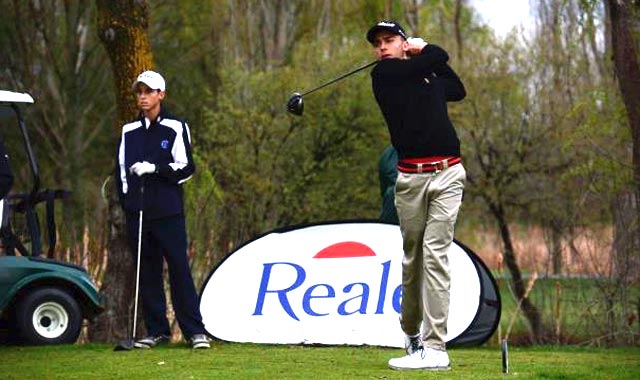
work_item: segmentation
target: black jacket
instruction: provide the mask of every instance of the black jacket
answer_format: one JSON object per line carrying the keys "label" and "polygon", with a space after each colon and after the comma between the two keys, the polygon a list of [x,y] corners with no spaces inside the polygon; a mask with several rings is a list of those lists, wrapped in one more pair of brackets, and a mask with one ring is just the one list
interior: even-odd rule
{"label": "black jacket", "polygon": [[406,59],[382,59],[371,72],[373,92],[387,123],[393,145],[397,150],[400,159],[416,157],[439,156],[460,156],[460,142],[448,115],[447,101],[460,101],[467,95],[459,76],[447,65],[448,55],[442,48],[429,43],[419,55]]}
{"label": "black jacket", "polygon": [[[183,213],[182,184],[189,179],[195,171],[191,150],[189,129],[186,123],[175,118],[162,109],[156,120],[152,121],[147,129],[144,116],[124,125],[118,151],[118,161],[116,178],[118,186],[121,203],[127,213],[136,213],[140,210],[141,186],[144,180],[144,219],[155,219]],[[135,174],[130,173],[130,168],[135,162],[147,161],[156,165],[156,173],[150,174],[140,177]]]}

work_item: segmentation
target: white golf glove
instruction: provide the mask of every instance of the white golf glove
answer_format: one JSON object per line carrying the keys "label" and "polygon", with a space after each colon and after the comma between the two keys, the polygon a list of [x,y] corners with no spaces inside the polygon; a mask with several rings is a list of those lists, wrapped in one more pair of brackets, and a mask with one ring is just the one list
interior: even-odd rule
{"label": "white golf glove", "polygon": [[155,173],[156,169],[156,165],[148,162],[146,161],[142,161],[144,162],[138,162],[133,164],[130,168],[130,172],[139,176],[141,176],[147,174]]}
{"label": "white golf glove", "polygon": [[422,48],[427,45],[427,42],[422,39],[423,38],[415,37],[409,37],[408,39],[407,37],[407,42],[412,45],[417,45],[421,47]]}

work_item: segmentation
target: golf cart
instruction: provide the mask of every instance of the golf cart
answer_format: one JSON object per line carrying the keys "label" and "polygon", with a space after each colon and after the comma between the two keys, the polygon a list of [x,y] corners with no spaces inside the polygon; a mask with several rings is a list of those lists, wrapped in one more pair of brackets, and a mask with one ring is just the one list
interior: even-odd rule
{"label": "golf cart", "polygon": [[[54,201],[68,197],[70,192],[62,190],[40,190],[40,180],[37,162],[31,146],[19,105],[35,102],[29,94],[0,90],[0,116],[3,125],[9,116],[12,122],[15,115],[22,138],[33,181],[30,191],[22,193],[13,192],[0,201],[0,306],[0,336],[21,343],[40,345],[74,343],[80,334],[83,318],[91,319],[104,309],[104,299],[85,269],[76,265],[52,259],[56,241],[54,210]],[[46,229],[48,240],[48,251],[43,254],[42,238],[36,205],[46,204]],[[25,233],[15,233],[13,225],[23,220]]]}

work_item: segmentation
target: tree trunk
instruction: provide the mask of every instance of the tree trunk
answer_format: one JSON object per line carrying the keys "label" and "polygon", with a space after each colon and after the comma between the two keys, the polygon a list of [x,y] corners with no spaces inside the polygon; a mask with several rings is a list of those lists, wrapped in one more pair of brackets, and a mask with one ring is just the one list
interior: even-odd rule
{"label": "tree trunk", "polygon": [[[118,122],[116,136],[119,135],[119,127],[126,121],[134,118],[137,113],[135,98],[131,86],[137,75],[142,71],[153,68],[153,59],[148,34],[148,6],[145,0],[97,0],[99,37],[105,47],[110,59],[116,88],[116,98],[118,109]],[[127,242],[124,214],[119,204],[115,187],[111,185],[108,197],[109,223],[108,260],[101,290],[105,293],[107,300],[106,311],[98,317],[89,334],[92,341],[111,341],[130,337],[129,327],[131,323],[135,278],[133,261]]]}
{"label": "tree trunk", "polygon": [[466,5],[464,0],[456,0],[455,6],[454,23],[454,27],[457,52],[457,58],[462,61],[463,55],[463,42],[461,20],[462,10]]}
{"label": "tree trunk", "polygon": [[[609,20],[610,18],[611,44],[615,69],[622,97],[626,110],[633,143],[633,166],[634,188],[636,200],[636,205],[640,205],[640,68],[638,47],[640,40],[637,36],[637,32],[640,27],[640,1],[624,0],[607,0]],[[635,227],[637,230],[640,219],[640,207],[636,207],[636,220]]]}
{"label": "tree trunk", "polygon": [[504,261],[513,279],[515,293],[522,310],[530,325],[532,335],[531,339],[533,343],[540,343],[543,339],[543,333],[541,316],[537,307],[530,302],[529,298],[525,296],[526,292],[526,286],[523,280],[522,274],[516,260],[516,255],[510,231],[508,227],[504,211],[502,207],[492,202],[489,202],[489,208],[498,223],[499,228],[504,247]]}
{"label": "tree trunk", "polygon": [[407,21],[407,32],[412,36],[421,37],[419,29],[419,5],[417,0],[403,0],[405,18]]}
{"label": "tree trunk", "polygon": [[550,252],[552,261],[552,273],[555,275],[561,275],[563,270],[563,262],[562,241],[564,229],[559,225],[560,223],[556,221],[552,221],[550,229],[551,237],[551,248]]}
{"label": "tree trunk", "polygon": [[[626,264],[638,264],[638,239],[640,228],[640,66],[638,54],[639,41],[637,32],[640,27],[640,1],[622,0],[607,0],[605,4],[608,17],[608,25],[610,33],[607,40],[610,44],[616,74],[622,98],[626,108],[628,121],[632,137],[632,155],[635,203],[635,210],[631,224],[630,232],[620,231],[618,227],[621,218],[616,218],[615,248],[617,269],[621,269]],[[637,279],[637,275],[633,268],[628,268],[630,273]],[[629,242],[630,237],[633,241]]]}
{"label": "tree trunk", "polygon": [[640,280],[640,256],[634,254],[636,247],[640,246],[639,237],[635,224],[635,214],[632,212],[639,207],[634,203],[634,195],[630,192],[620,192],[614,199],[611,208],[614,218],[614,240],[613,244],[615,253],[613,260],[613,267],[612,274],[621,280],[625,284],[633,284]]}

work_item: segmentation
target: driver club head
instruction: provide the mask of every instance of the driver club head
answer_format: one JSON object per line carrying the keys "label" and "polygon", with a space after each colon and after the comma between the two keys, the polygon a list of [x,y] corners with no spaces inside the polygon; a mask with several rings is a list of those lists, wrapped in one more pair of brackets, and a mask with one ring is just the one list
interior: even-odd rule
{"label": "driver club head", "polygon": [[297,92],[293,93],[287,104],[287,111],[295,115],[300,116],[302,115],[304,109],[304,105],[303,101],[302,96],[300,93]]}

